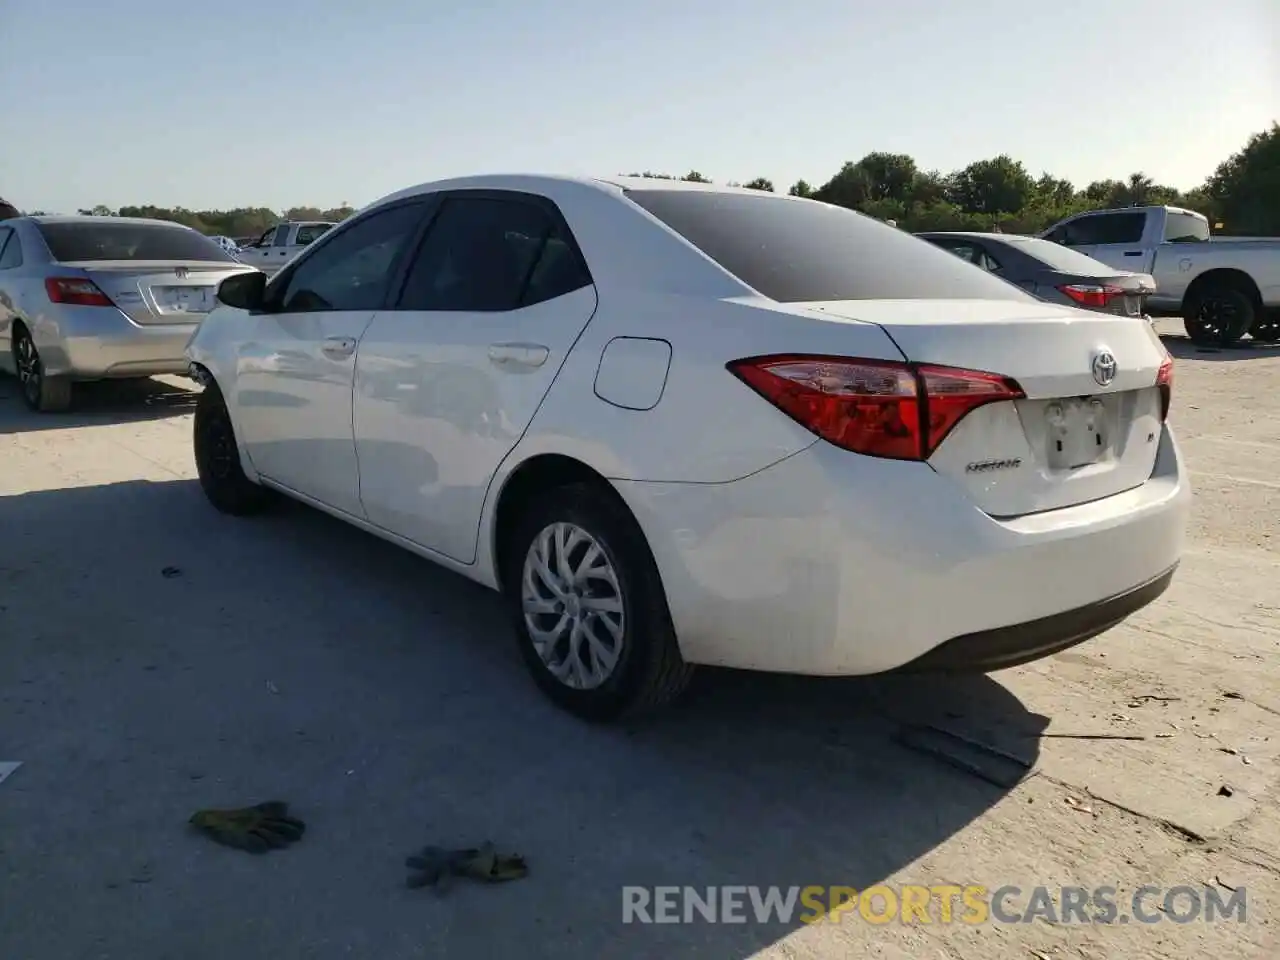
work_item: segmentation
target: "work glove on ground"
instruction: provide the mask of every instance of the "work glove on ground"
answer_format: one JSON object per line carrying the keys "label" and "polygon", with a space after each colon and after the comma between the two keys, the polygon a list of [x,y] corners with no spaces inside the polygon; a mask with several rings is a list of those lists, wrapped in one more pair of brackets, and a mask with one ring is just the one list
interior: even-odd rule
{"label": "work glove on ground", "polygon": [[269,801],[245,808],[200,810],[190,817],[190,824],[220,844],[254,853],[264,853],[273,849],[281,849],[303,837],[306,827],[302,820],[289,816],[287,803],[280,801]]}
{"label": "work glove on ground", "polygon": [[503,854],[496,852],[492,843],[487,842],[477,848],[451,849],[429,846],[405,861],[411,872],[405,883],[411,889],[432,886],[443,893],[457,876],[484,882],[502,882],[527,877],[528,868],[524,858],[517,854]]}

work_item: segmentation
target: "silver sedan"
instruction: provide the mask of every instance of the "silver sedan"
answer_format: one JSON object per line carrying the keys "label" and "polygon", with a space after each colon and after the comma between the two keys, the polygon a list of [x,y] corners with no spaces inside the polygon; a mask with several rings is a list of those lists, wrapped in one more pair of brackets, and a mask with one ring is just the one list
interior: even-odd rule
{"label": "silver sedan", "polygon": [[0,221],[0,369],[19,377],[23,400],[36,411],[60,411],[70,406],[73,381],[140,378],[186,372],[185,345],[203,317],[214,307],[216,286],[226,277],[255,269],[240,263],[215,242],[189,227],[164,221],[131,218],[30,216]]}

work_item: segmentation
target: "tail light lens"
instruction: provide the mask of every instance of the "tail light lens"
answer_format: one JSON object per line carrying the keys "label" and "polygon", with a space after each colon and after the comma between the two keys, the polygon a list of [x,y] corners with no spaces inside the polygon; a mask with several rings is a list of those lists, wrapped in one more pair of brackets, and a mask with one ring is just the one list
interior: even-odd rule
{"label": "tail light lens", "polygon": [[1024,398],[1025,393],[1015,381],[997,374],[939,366],[873,360],[799,355],[746,358],[727,365],[733,374],[798,423],[834,445],[864,455],[906,460],[927,460],[964,415],[988,403]]}
{"label": "tail light lens", "polygon": [[1160,390],[1161,402],[1161,415],[1162,421],[1167,420],[1171,404],[1171,399],[1173,380],[1173,360],[1171,356],[1166,356],[1158,371],[1156,383]]}
{"label": "tail light lens", "polygon": [[45,287],[50,301],[55,303],[84,306],[115,306],[112,302],[92,281],[82,277],[52,277],[45,280]]}
{"label": "tail light lens", "polygon": [[1088,308],[1103,309],[1107,308],[1111,299],[1125,294],[1122,288],[1109,285],[1071,284],[1058,287],[1061,292],[1080,305]]}

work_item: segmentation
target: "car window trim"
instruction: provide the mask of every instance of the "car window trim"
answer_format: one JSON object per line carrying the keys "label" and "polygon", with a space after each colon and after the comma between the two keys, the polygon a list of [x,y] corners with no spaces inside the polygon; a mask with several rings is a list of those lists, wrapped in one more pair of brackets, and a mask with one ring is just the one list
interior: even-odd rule
{"label": "car window trim", "polygon": [[[4,254],[8,244],[15,233],[14,228],[0,226],[0,231],[3,231],[2,236],[2,242],[0,242],[0,263],[3,263]],[[11,269],[6,267],[0,267],[0,269]]]}
{"label": "car window trim", "polygon": [[[415,251],[433,221],[440,206],[435,194],[425,194],[406,198],[363,211],[333,227],[304,248],[290,263],[268,279],[264,294],[264,304],[269,304],[273,294],[287,286],[290,277],[311,258],[345,232],[374,216],[406,207],[423,207],[422,219],[392,269],[382,304],[374,309],[386,310],[392,302],[391,291],[398,291],[406,272],[406,265],[411,259],[405,251]],[[279,315],[287,311],[272,309],[261,309],[250,312],[255,315]]]}
{"label": "car window trim", "polygon": [[435,204],[425,228],[419,234],[409,256],[405,257],[394,277],[395,298],[389,298],[384,310],[399,312],[448,312],[410,310],[401,305],[410,267],[415,263],[445,202],[450,199],[485,199],[524,204],[535,207],[551,219],[552,229],[543,240],[542,246],[522,284],[519,300],[509,313],[523,308],[529,281],[545,248],[547,239],[558,231],[562,234],[571,254],[588,280],[586,286],[594,284],[594,279],[578,242],[557,204],[550,198],[543,195],[510,189],[496,188],[455,188],[432,194]]}

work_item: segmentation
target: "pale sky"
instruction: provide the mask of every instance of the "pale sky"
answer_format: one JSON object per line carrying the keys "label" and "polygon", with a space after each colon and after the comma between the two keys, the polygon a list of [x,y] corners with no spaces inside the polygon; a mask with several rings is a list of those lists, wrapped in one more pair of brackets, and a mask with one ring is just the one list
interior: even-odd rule
{"label": "pale sky", "polygon": [[1280,0],[767,0],[457,0],[250,0],[192,5],[154,0],[0,0],[0,195],[22,207],[71,212],[80,207],[150,203],[191,208],[363,204],[402,187],[441,177],[482,172],[536,171],[599,175],[645,170],[682,174],[694,167],[718,182],[769,176],[781,190],[800,177],[818,186],[846,162],[875,149],[910,153],[924,169],[950,170],[1002,152],[1082,185],[1138,171],[1183,189],[1197,185],[1249,137],[1280,117]]}

